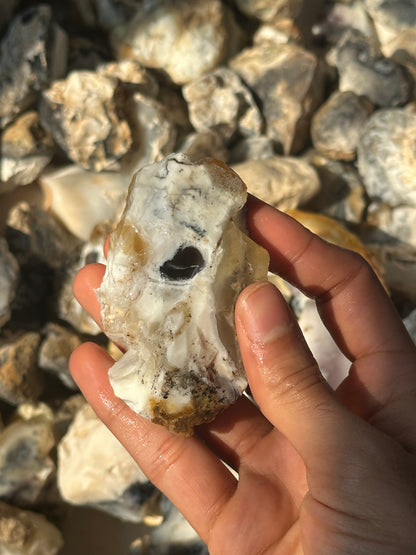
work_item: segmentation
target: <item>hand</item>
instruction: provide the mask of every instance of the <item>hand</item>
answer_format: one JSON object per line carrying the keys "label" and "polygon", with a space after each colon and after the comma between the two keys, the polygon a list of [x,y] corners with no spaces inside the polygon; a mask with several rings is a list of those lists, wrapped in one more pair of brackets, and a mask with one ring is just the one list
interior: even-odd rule
{"label": "hand", "polygon": [[[325,383],[286,302],[271,284],[259,283],[249,286],[240,296],[236,308],[236,327],[251,390],[259,408],[244,397],[207,425],[199,427],[195,437],[182,438],[134,414],[113,392],[106,374],[113,361],[105,351],[91,342],[77,348],[70,361],[72,375],[99,417],[121,441],[153,483],[168,496],[202,537],[213,555],[296,554],[411,554],[416,553],[416,349],[392,304],[373,272],[359,255],[324,242],[287,216],[252,198],[248,206],[248,225],[251,236],[271,254],[271,268],[316,300],[321,317],[344,354],[352,361],[350,374],[334,393]],[[95,291],[103,277],[105,266],[94,264],[81,269],[73,288],[79,301],[99,323],[100,317]],[[235,479],[220,459],[238,471],[239,479]]]}

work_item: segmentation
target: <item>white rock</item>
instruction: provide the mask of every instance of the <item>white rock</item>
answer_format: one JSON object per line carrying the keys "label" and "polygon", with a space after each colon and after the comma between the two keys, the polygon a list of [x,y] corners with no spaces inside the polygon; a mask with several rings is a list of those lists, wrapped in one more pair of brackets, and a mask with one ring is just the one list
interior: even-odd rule
{"label": "white rock", "polygon": [[45,172],[40,176],[40,182],[46,193],[46,200],[48,207],[71,232],[81,240],[88,241],[96,225],[104,221],[112,221],[118,217],[125,199],[128,187],[128,177],[118,172],[90,172],[75,165],[65,166],[65,167]]}
{"label": "white rock", "polygon": [[171,154],[159,163],[144,167],[133,179],[123,217],[111,238],[106,273],[98,295],[104,329],[111,339],[124,345],[128,351],[110,370],[110,380],[116,394],[138,413],[179,433],[190,434],[195,425],[212,419],[221,410],[236,400],[246,387],[246,379],[237,344],[234,326],[234,305],[240,290],[249,283],[267,277],[268,255],[241,231],[243,224],[239,213],[246,200],[246,189],[239,177],[222,163],[208,159],[205,163],[193,164],[184,154]]}
{"label": "white rock", "polygon": [[56,555],[63,545],[63,539],[59,530],[42,515],[32,511],[22,510],[2,502],[0,502],[0,553],[3,555]]}
{"label": "white rock", "polygon": [[139,489],[141,485],[148,501],[149,488],[151,495],[154,490],[149,484],[148,480],[132,457],[115,437],[99,419],[89,405],[85,405],[78,411],[68,431],[58,445],[58,470],[57,481],[60,492],[64,499],[73,504],[88,504],[115,514],[120,518],[134,522],[141,522],[147,509],[145,503],[132,506],[123,503],[123,498],[132,486]]}
{"label": "white rock", "polygon": [[113,42],[119,58],[127,58],[139,60],[144,66],[163,69],[176,84],[184,84],[213,69],[221,63],[227,53],[228,43],[235,39],[236,34],[228,31],[229,15],[225,6],[218,0],[194,0],[191,4],[186,0],[180,0],[173,2],[166,0],[139,3],[136,15],[128,24],[117,27],[113,32]]}

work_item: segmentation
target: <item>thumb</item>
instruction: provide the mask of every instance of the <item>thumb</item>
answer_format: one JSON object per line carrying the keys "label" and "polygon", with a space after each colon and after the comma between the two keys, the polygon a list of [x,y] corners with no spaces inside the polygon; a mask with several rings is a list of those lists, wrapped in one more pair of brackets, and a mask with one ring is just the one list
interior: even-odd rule
{"label": "thumb", "polygon": [[241,351],[252,394],[266,418],[287,437],[300,454],[309,470],[322,466],[322,452],[339,448],[340,429],[346,432],[346,428],[350,427],[352,414],[338,401],[332,391],[322,377],[316,362],[309,349],[293,314],[280,292],[269,282],[260,282],[251,285],[244,290],[238,300],[236,308],[236,326]]}

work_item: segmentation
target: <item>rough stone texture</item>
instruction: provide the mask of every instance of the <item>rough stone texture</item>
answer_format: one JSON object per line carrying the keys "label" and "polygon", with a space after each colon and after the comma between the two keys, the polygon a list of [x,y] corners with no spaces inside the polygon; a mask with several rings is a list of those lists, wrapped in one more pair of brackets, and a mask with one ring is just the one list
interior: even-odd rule
{"label": "rough stone texture", "polygon": [[253,36],[253,44],[258,44],[262,42],[273,42],[279,44],[295,43],[300,45],[302,42],[301,34],[294,20],[290,18],[283,18],[285,19],[276,18],[270,22],[260,25]]}
{"label": "rough stone texture", "polygon": [[38,364],[40,368],[49,372],[56,376],[69,388],[74,390],[78,389],[69,371],[69,358],[71,354],[82,342],[79,335],[60,325],[53,323],[49,323],[43,331],[44,338],[40,346],[38,358]]}
{"label": "rough stone texture", "polygon": [[292,17],[298,14],[304,0],[236,0],[236,4],[239,10],[248,16],[256,18],[262,21],[269,21],[273,19],[277,16],[290,16]]}
{"label": "rough stone texture", "polygon": [[254,243],[244,232],[244,216],[240,212],[246,201],[246,187],[239,177],[223,163],[210,159],[194,164],[182,153],[170,155],[157,164],[146,166],[132,180],[123,216],[110,239],[105,276],[98,292],[103,328],[111,340],[125,346],[127,351],[109,370],[110,382],[116,395],[122,399],[137,413],[178,433],[189,435],[195,426],[211,420],[243,393],[247,383],[237,344],[234,322],[234,308],[239,292],[251,282],[266,278],[269,260],[266,251]]}
{"label": "rough stone texture", "polygon": [[319,175],[321,186],[319,191],[307,205],[307,209],[315,212],[324,214],[331,217],[349,224],[361,224],[365,216],[365,212],[368,203],[366,193],[361,179],[356,168],[352,165],[345,162],[332,160],[325,157],[316,151],[312,151],[305,157],[308,161],[315,169]]}
{"label": "rough stone texture", "polygon": [[415,344],[416,344],[416,309],[415,309],[404,319],[404,323]]}
{"label": "rough stone texture", "polygon": [[369,119],[364,127],[358,146],[358,168],[369,195],[376,200],[380,199],[391,205],[406,204],[416,207],[416,190],[415,186],[416,174],[416,146],[414,138],[416,134],[416,115],[402,109],[386,109],[375,112]]}
{"label": "rough stone texture", "polygon": [[53,414],[46,406],[37,408],[29,406],[25,417],[21,417],[24,405],[21,405],[19,418],[4,428],[0,435],[0,494],[1,498],[14,503],[27,506],[32,506],[40,501],[55,470],[55,465],[51,457],[51,452],[55,445],[53,430]]}
{"label": "rough stone texture", "polygon": [[7,220],[6,236],[9,244],[9,248],[16,257],[20,264],[44,264],[53,269],[58,269],[67,264],[78,253],[81,243],[51,214],[34,204],[23,201],[14,206],[10,211]]}
{"label": "rough stone texture", "polygon": [[65,226],[74,236],[83,241],[88,241],[96,226],[102,222],[107,221],[111,222],[117,219],[125,198],[129,183],[129,176],[116,172],[93,172],[87,171],[75,165],[70,165],[55,170],[51,167],[48,172],[44,172],[40,178],[40,182],[46,195],[46,203],[49,209]]}
{"label": "rough stone texture", "polygon": [[305,161],[296,158],[275,156],[260,160],[250,160],[233,166],[233,168],[246,184],[249,192],[278,208],[284,210],[301,206],[313,197],[319,191],[319,179],[314,169]]}
{"label": "rough stone texture", "polygon": [[45,4],[41,4],[26,9],[14,18],[7,31],[0,45],[0,128],[5,126],[19,113],[35,102],[40,91],[48,86],[51,81],[63,75],[66,68],[66,36],[59,26],[53,21],[51,7]]}
{"label": "rough stone texture", "polygon": [[129,104],[128,111],[133,143],[130,151],[124,157],[122,161],[122,171],[129,182],[132,175],[144,166],[158,161],[171,152],[174,146],[176,138],[176,130],[165,107],[156,100],[137,92],[134,95]]}
{"label": "rough stone texture", "polygon": [[374,22],[377,32],[378,37],[382,45],[388,42],[402,31],[412,27],[414,28],[416,24],[416,5],[413,0],[366,0],[365,3],[368,11]]}
{"label": "rough stone texture", "polygon": [[11,315],[11,304],[15,295],[19,274],[19,267],[17,262],[13,255],[10,253],[6,240],[0,237],[0,328],[8,321]]}
{"label": "rough stone texture", "polygon": [[68,431],[58,445],[58,484],[61,494],[66,501],[75,504],[88,504],[105,511],[125,520],[136,522],[142,521],[150,504],[155,501],[156,489],[148,480],[131,456],[107,428],[98,418],[90,406],[85,404],[77,413]]}
{"label": "rough stone texture", "polygon": [[230,65],[254,91],[262,104],[262,109],[266,124],[266,134],[280,144],[285,154],[298,152],[305,144],[308,137],[310,118],[314,110],[321,101],[323,93],[322,87],[323,83],[319,62],[314,55],[292,44],[280,44],[265,41],[244,50],[230,61]]}
{"label": "rough stone texture", "polygon": [[378,256],[385,268],[385,280],[390,290],[403,297],[416,301],[416,208],[412,206],[404,206],[390,207],[382,203],[373,202],[369,207],[367,221],[360,227],[360,236]]}
{"label": "rough stone texture", "polygon": [[320,20],[312,26],[312,31],[315,36],[323,38],[331,45],[335,45],[340,39],[344,33],[350,29],[356,29],[372,41],[377,41],[377,36],[373,22],[369,15],[364,2],[360,0],[348,2],[325,2],[323,14]]}
{"label": "rough stone texture", "polygon": [[110,62],[105,64],[101,64],[97,69],[98,74],[108,77],[118,79],[122,82],[127,90],[133,93],[138,92],[148,96],[155,97],[159,91],[159,84],[154,76],[136,60],[127,59],[116,62]]}
{"label": "rough stone texture", "polygon": [[131,145],[131,133],[123,114],[124,102],[124,96],[121,83],[117,79],[87,71],[73,71],[66,79],[55,81],[49,89],[43,92],[40,106],[41,124],[50,131],[56,141],[66,153],[71,160],[88,170],[99,171],[110,167],[116,170],[120,159],[129,149]]}
{"label": "rough stone texture", "polygon": [[234,140],[239,136],[246,137],[260,134],[263,126],[262,117],[250,91],[242,82],[237,73],[227,67],[221,67],[189,83],[183,87],[183,94],[188,103],[190,120],[195,129],[200,132],[212,130],[218,133],[225,143]]}
{"label": "rough stone texture", "polygon": [[58,529],[52,524],[41,514],[30,511],[19,509],[0,501],[0,552],[4,555],[56,555],[63,545],[63,541],[62,536]]}
{"label": "rough stone texture", "polygon": [[206,131],[208,132],[194,133],[189,134],[183,142],[179,145],[178,151],[187,155],[192,161],[196,161],[206,157],[210,157],[227,162],[228,156],[228,152],[220,136],[215,131]]}
{"label": "rough stone texture", "polygon": [[409,99],[412,93],[412,84],[408,73],[403,66],[397,64],[394,60],[384,57],[376,43],[368,40],[363,34],[356,30],[350,30],[343,35],[336,47],[336,63],[339,74],[339,91],[352,91],[358,95],[366,96],[373,104],[379,107],[393,107],[405,104]]}
{"label": "rough stone texture", "polygon": [[33,111],[29,111],[16,119],[11,125],[6,128],[0,136],[1,152],[0,177],[0,191],[10,189],[18,185],[25,185],[33,182],[45,167],[51,160],[55,151],[53,140],[49,133],[41,126],[37,112]]}
{"label": "rough stone texture", "polygon": [[17,336],[13,336],[0,340],[0,397],[8,403],[14,405],[24,402],[36,401],[42,389],[42,376],[37,366],[37,353],[40,341],[40,335],[35,332],[28,332]]}
{"label": "rough stone texture", "polygon": [[231,15],[223,4],[218,0],[207,2],[203,0],[196,0],[190,3],[186,0],[171,2],[167,0],[157,0],[151,3],[143,3],[138,6],[137,13],[130,23],[115,29],[113,33],[113,41],[118,58],[130,58],[138,60],[145,66],[164,70],[174,82],[182,85],[217,67],[227,55],[229,50],[235,50],[237,45],[232,44],[238,36],[238,30],[231,20]]}
{"label": "rough stone texture", "polygon": [[311,126],[311,138],[316,149],[329,158],[348,161],[354,160],[356,155],[356,150],[361,130],[372,110],[372,106],[369,102],[350,91],[341,92],[337,91],[328,99],[314,115]]}
{"label": "rough stone texture", "polygon": [[409,28],[404,30],[390,41],[383,46],[383,53],[387,56],[389,56],[398,63],[406,67],[410,73],[413,79],[413,98],[416,99],[416,89],[415,85],[416,81],[416,28]]}
{"label": "rough stone texture", "polygon": [[264,136],[259,136],[246,138],[236,144],[229,154],[229,164],[235,164],[250,160],[255,160],[273,157],[276,153],[275,152],[273,140],[271,138]]}

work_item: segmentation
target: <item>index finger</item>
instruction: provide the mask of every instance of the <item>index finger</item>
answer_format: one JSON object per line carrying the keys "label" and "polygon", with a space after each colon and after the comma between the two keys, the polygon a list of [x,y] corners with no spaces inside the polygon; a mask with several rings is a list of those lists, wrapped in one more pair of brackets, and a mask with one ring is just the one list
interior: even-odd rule
{"label": "index finger", "polygon": [[405,329],[398,313],[377,277],[367,262],[358,254],[330,244],[312,233],[294,219],[259,200],[251,197],[248,203],[248,226],[251,237],[268,250],[271,258],[270,269],[290,282],[316,301],[322,318],[340,348],[348,358],[353,361],[378,352],[414,352],[414,344]]}

